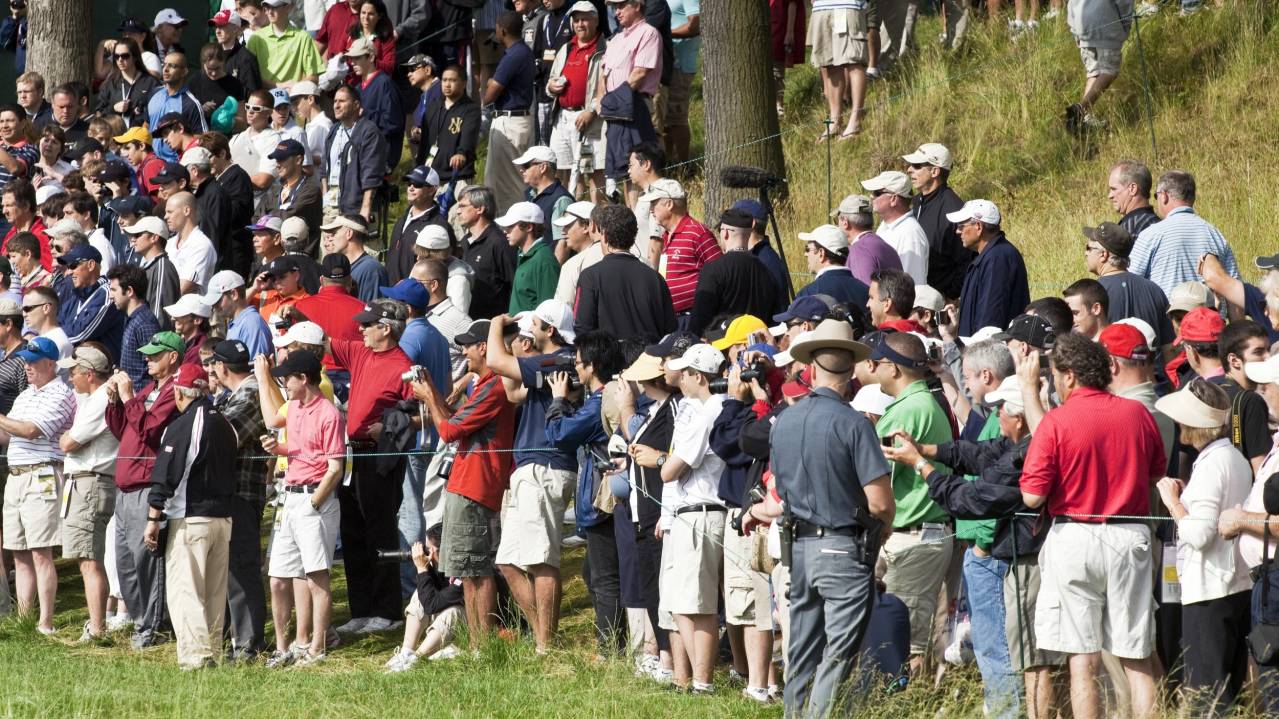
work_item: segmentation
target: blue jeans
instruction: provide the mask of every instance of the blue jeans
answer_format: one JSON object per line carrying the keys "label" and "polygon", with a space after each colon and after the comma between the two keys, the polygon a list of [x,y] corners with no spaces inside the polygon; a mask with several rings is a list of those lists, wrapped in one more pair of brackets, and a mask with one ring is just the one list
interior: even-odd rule
{"label": "blue jeans", "polygon": [[983,679],[984,703],[991,718],[1005,717],[1014,719],[1020,715],[1022,681],[1013,673],[1005,632],[1005,611],[1003,599],[1003,584],[1009,563],[993,557],[978,557],[970,547],[964,554],[963,576],[970,612],[973,645],[977,663]]}
{"label": "blue jeans", "polygon": [[[425,531],[423,509],[423,496],[426,471],[429,455],[414,454],[409,456],[403,480],[403,497],[398,511],[397,520],[400,548],[407,551],[415,541],[425,541]],[[416,589],[416,566],[410,561],[402,561],[400,565],[400,581],[403,598],[410,598]]]}

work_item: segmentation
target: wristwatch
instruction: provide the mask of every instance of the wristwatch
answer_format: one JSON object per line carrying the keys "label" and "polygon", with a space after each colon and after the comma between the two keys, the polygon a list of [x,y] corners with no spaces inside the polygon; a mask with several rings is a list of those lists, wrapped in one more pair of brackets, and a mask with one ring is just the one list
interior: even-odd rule
{"label": "wristwatch", "polygon": [[922,476],[926,476],[923,468],[927,466],[931,463],[929,461],[921,457],[913,466],[915,472]]}
{"label": "wristwatch", "polygon": [[667,454],[663,453],[657,458],[656,463],[656,467],[661,468],[665,463],[667,459]]}

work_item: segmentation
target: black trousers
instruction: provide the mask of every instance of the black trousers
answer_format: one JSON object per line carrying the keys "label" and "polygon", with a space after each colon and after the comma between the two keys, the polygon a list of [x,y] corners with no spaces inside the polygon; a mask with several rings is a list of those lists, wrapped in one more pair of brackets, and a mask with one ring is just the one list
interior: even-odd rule
{"label": "black trousers", "polygon": [[352,618],[382,617],[396,622],[402,618],[398,562],[378,563],[375,550],[396,550],[399,545],[397,519],[403,493],[402,484],[406,463],[405,456],[392,459],[356,452],[353,456],[352,480],[349,486],[339,486],[338,495],[341,510],[340,535],[342,541],[344,569],[348,587],[348,597]]}
{"label": "black trousers", "polygon": [[620,565],[622,603],[627,608],[641,608],[645,610],[653,628],[659,650],[669,651],[670,645],[668,632],[659,626],[659,579],[661,564],[662,542],[654,537],[654,527],[639,527],[632,521],[629,506],[623,502],[619,502],[614,509],[614,525]]}
{"label": "black trousers", "polygon": [[1190,700],[1195,709],[1194,716],[1214,716],[1229,713],[1247,675],[1248,652],[1245,640],[1251,624],[1251,592],[1245,591],[1217,599],[1185,604],[1182,608],[1182,638],[1184,670],[1184,688],[1195,693]]}
{"label": "black trousers", "polygon": [[258,653],[265,647],[264,628],[266,616],[265,590],[262,577],[261,528],[265,500],[251,500],[233,495],[231,503],[232,532],[230,540],[227,602],[228,602],[225,631],[234,651],[241,652]]}
{"label": "black trousers", "polygon": [[620,578],[617,546],[614,534],[614,519],[610,516],[606,520],[585,529],[587,542],[587,570],[584,574],[592,598],[598,644],[602,653],[608,654],[617,653],[625,647],[626,637],[626,622],[620,595]]}

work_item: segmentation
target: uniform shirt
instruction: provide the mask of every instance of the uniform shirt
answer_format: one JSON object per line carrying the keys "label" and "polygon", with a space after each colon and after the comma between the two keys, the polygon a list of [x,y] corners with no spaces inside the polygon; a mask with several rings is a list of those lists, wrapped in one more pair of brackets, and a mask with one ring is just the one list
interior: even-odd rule
{"label": "uniform shirt", "polygon": [[[1166,463],[1162,441],[1152,416],[1140,403],[1087,387],[1080,387],[1061,405],[1046,414],[1033,436],[1025,461],[1020,485],[1024,492],[1047,498],[1047,510],[1051,516],[1074,515],[1148,515],[1151,483],[1165,472]],[[1102,520],[1084,517],[1080,521],[1098,522]]]}
{"label": "uniform shirt", "polygon": [[475,319],[490,319],[509,310],[512,282],[515,270],[516,250],[508,244],[505,236],[495,224],[491,224],[477,237],[468,237],[463,254],[463,259],[475,272],[472,298],[469,314]]}
{"label": "uniform shirt", "polygon": [[15,421],[33,422],[41,435],[32,440],[15,435],[11,436],[7,454],[10,467],[16,467],[62,461],[64,454],[58,443],[59,438],[71,425],[76,413],[77,405],[74,391],[63,381],[56,377],[41,387],[30,385],[18,395],[8,416]]}
{"label": "uniform shirt", "polygon": [[718,493],[720,477],[726,465],[710,448],[710,437],[713,426],[721,412],[725,395],[714,394],[704,400],[686,397],[682,400],[675,420],[670,453],[685,463],[689,468],[683,477],[673,482],[665,482],[662,503],[667,511],[698,505],[710,505],[725,506]]}
{"label": "uniform shirt", "polygon": [[691,311],[701,270],[708,263],[721,257],[722,253],[714,236],[706,227],[690,216],[684,216],[672,231],[663,234],[664,249],[661,255],[659,269],[669,288],[675,313]]}
{"label": "uniform shirt", "polygon": [[282,82],[296,81],[310,75],[317,76],[324,71],[324,63],[319,54],[314,41],[306,31],[291,26],[281,33],[270,25],[254,33],[246,43],[246,49],[257,58],[262,79],[265,85],[272,86]]}
{"label": "uniform shirt", "polygon": [[[953,440],[949,420],[924,381],[920,380],[905,387],[891,402],[875,427],[878,437],[887,437],[897,430],[903,430],[920,444],[943,444]],[[895,462],[892,467],[892,484],[896,507],[894,527],[900,529],[912,527],[924,522],[944,522],[948,520],[948,514],[928,496],[926,481],[913,468]],[[942,471],[948,473],[949,469],[933,464]]]}
{"label": "uniform shirt", "polygon": [[1198,281],[1197,265],[1199,258],[1206,253],[1212,253],[1219,258],[1225,270],[1234,278],[1240,278],[1237,264],[1232,250],[1221,233],[1186,205],[1174,209],[1161,221],[1150,226],[1138,235],[1131,251],[1129,271],[1152,280],[1168,294],[1181,282]]}
{"label": "uniform shirt", "polygon": [[517,256],[508,313],[514,315],[520,312],[534,310],[541,302],[554,296],[559,276],[560,266],[552,248],[545,239],[538,239],[525,251],[520,251]]}
{"label": "uniform shirt", "polygon": [[1167,314],[1169,303],[1167,297],[1159,286],[1145,278],[1127,271],[1122,271],[1097,276],[1097,281],[1106,289],[1108,298],[1108,317],[1111,323],[1130,317],[1135,317],[1143,320],[1156,330],[1158,343],[1162,346],[1173,342],[1175,334]]}
{"label": "uniform shirt", "polygon": [[67,453],[64,464],[64,473],[91,472],[114,477],[116,458],[119,448],[119,441],[107,429],[105,415],[107,404],[106,388],[103,386],[88,394],[75,393],[77,407],[73,421],[65,434],[82,446],[77,449]]}
{"label": "uniform shirt", "polygon": [[287,403],[286,428],[287,436],[293,439],[285,444],[284,455],[289,460],[284,479],[286,486],[318,485],[327,473],[328,459],[344,457],[345,450],[346,426],[342,414],[330,400],[318,394],[307,404],[292,399]]}
{"label": "uniform shirt", "polygon": [[200,229],[195,228],[181,243],[176,235],[167,242],[166,250],[171,258],[179,279],[195,283],[197,293],[204,293],[206,284],[213,274],[217,258],[217,254],[211,241]]}
{"label": "uniform shirt", "polygon": [[534,95],[535,60],[530,48],[524,43],[516,42],[505,50],[491,79],[503,86],[494,104],[496,111],[511,111],[528,110],[533,103]]}
{"label": "uniform shirt", "polygon": [[508,403],[500,379],[491,371],[477,380],[470,394],[456,412],[438,428],[442,441],[459,443],[453,466],[446,487],[447,491],[467,498],[495,512],[501,509],[503,495],[510,477],[515,417],[515,406]]}
{"label": "uniform shirt", "polygon": [[870,231],[864,231],[852,240],[846,265],[857,280],[868,286],[875,271],[883,269],[903,270],[902,261],[896,250],[878,235]]}
{"label": "uniform shirt", "polygon": [[929,241],[918,221],[908,213],[890,222],[886,221],[882,222],[876,231],[877,235],[897,252],[901,261],[902,269],[912,277],[916,284],[927,284],[929,267]]}
{"label": "uniform shirt", "polygon": [[401,376],[411,365],[409,358],[398,346],[377,353],[364,346],[363,342],[330,338],[330,345],[333,357],[340,366],[351,373],[350,392],[347,406],[348,428],[349,435],[352,439],[369,440],[369,427],[375,423],[381,423],[383,411],[402,399],[411,399],[413,395],[409,385],[401,380]]}
{"label": "uniform shirt", "polygon": [[[874,427],[863,414],[852,409],[847,401],[829,388],[817,388],[809,396],[777,415],[771,431],[771,460],[777,492],[795,517],[818,526],[836,528],[856,526],[853,517],[856,509],[867,510],[867,502],[863,488],[872,481],[889,473],[890,467],[882,452]],[[814,443],[806,438],[822,436],[823,442]]]}

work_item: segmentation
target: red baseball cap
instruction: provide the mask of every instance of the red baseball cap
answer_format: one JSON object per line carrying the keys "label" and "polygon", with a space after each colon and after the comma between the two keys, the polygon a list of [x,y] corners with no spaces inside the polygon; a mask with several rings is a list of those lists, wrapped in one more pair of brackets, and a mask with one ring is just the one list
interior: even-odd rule
{"label": "red baseball cap", "polygon": [[785,397],[793,399],[804,397],[812,391],[812,366],[804,368],[795,378],[784,383],[781,388],[781,392]]}
{"label": "red baseball cap", "polygon": [[1138,328],[1125,324],[1111,324],[1101,331],[1099,341],[1111,355],[1121,358],[1142,361],[1148,360],[1150,356],[1150,349],[1144,336]]}
{"label": "red baseball cap", "polygon": [[208,26],[223,27],[227,25],[242,26],[242,19],[234,10],[224,9],[214,15],[208,22]]}
{"label": "red baseball cap", "polygon": [[1198,307],[1188,312],[1182,320],[1179,333],[1175,339],[1175,343],[1187,342],[1217,342],[1225,325],[1224,321],[1218,311],[1204,307]]}
{"label": "red baseball cap", "polygon": [[176,386],[189,389],[207,389],[208,385],[208,376],[206,372],[200,364],[190,363],[185,363],[180,366],[174,381]]}

